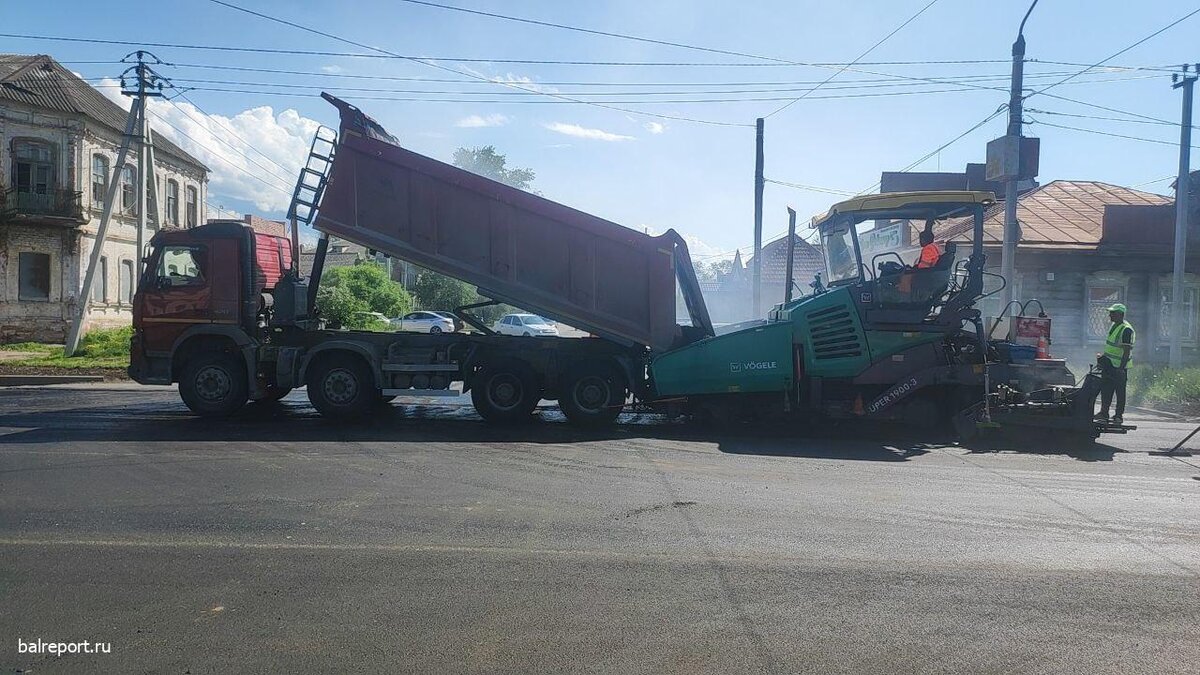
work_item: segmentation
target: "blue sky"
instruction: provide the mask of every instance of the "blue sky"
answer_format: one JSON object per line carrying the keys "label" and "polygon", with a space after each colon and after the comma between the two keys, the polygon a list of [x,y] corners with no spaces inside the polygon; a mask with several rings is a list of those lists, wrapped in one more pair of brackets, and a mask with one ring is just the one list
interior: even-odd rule
{"label": "blue sky", "polygon": [[[446,161],[457,146],[495,145],[514,165],[536,170],[536,188],[546,196],[631,227],[678,230],[692,238],[698,255],[729,251],[752,242],[754,130],[648,117],[529,95],[409,61],[203,51],[154,46],[157,56],[178,66],[159,69],[184,87],[199,110],[179,99],[160,113],[197,137],[214,174],[209,201],[234,211],[281,215],[282,191],[246,174],[268,175],[243,154],[281,175],[300,161],[314,122],[335,124],[334,109],[314,95],[328,87],[376,117],[409,148]],[[978,90],[914,94],[946,85],[878,87],[890,74],[926,78],[996,76],[977,85],[1007,87],[1008,63],[868,65],[864,62],[1007,60],[1026,1],[939,0],[912,23],[822,88],[766,121],[766,175],[772,179],[855,193],[874,184],[882,171],[902,169],[986,117],[1008,99],[1004,91]],[[826,79],[837,69],[797,66],[717,67],[620,67],[495,63],[488,59],[747,63],[756,61],[504,21],[399,2],[346,0],[336,3],[237,0],[237,4],[400,54],[445,57],[444,67],[553,88],[564,94],[611,92],[591,99],[620,101],[623,108],[748,125],[786,102],[647,103],[664,99],[789,97],[802,92],[710,93],[800,87]],[[464,7],[795,61],[847,63],[927,4],[928,0],[830,3],[626,0],[587,3],[447,1]],[[70,2],[50,20],[43,6],[7,2],[2,32],[154,42],[347,52],[366,51],[206,2]],[[1028,119],[1166,142],[1161,144],[1036,125],[1025,132],[1042,138],[1041,179],[1097,180],[1164,193],[1170,181],[1145,184],[1175,173],[1179,128],[1160,124],[1109,121],[1030,112]],[[1028,59],[1093,64],[1197,8],[1177,3],[1042,0],[1027,25]],[[1164,120],[1178,121],[1181,100],[1167,73],[1148,71],[1094,72],[1057,87],[1051,93]],[[0,38],[0,51],[50,54],[90,79],[118,75],[122,66],[82,61],[117,61],[131,46]],[[1198,60],[1199,14],[1110,62],[1122,66],[1160,66]],[[804,216],[822,211],[839,196],[767,184],[764,229],[769,236],[786,227],[785,205],[793,205]],[[1003,115],[918,166],[916,170],[960,170],[967,161],[983,161],[985,141],[1004,133]],[[464,82],[427,82],[245,72],[200,68],[193,65],[230,66],[378,77],[460,79]],[[1035,95],[1026,107],[1069,115],[1126,116]],[[1030,62],[1029,86],[1050,84],[1083,67]],[[472,102],[371,101],[365,97],[456,98]],[[333,87],[456,93],[337,92]],[[685,91],[689,94],[640,96],[645,91]],[[272,159],[242,147],[243,138]],[[254,93],[220,92],[212,88],[249,90]],[[202,79],[254,84],[216,84]]]}

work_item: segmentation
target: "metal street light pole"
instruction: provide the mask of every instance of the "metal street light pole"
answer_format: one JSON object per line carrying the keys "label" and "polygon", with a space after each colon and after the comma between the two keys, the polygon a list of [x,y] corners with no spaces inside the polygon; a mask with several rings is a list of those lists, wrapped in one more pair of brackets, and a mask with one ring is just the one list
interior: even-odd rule
{"label": "metal street light pole", "polygon": [[[1001,274],[1005,280],[1005,285],[1002,295],[1002,306],[1006,308],[1012,300],[1015,283],[1015,256],[1019,237],[1018,230],[1017,213],[1018,197],[1017,193],[1020,177],[1014,173],[1006,180],[1005,197],[1005,220],[1002,245]],[[1012,46],[1012,73],[1010,85],[1009,117],[1007,135],[1018,140],[1022,134],[1023,94],[1023,64],[1025,56],[1025,42],[1023,31],[1025,24],[1038,1],[1034,0],[1027,11],[1019,27],[1018,36]],[[1016,166],[1020,167],[1019,152],[1019,140],[1015,143]]]}
{"label": "metal street light pole", "polygon": [[[1182,112],[1178,175],[1176,185],[1176,214],[1170,325],[1169,366],[1175,370],[1182,366],[1182,342],[1185,325],[1184,272],[1185,274],[1190,182],[1190,157],[1193,93],[1197,75],[1188,73],[1188,67],[1184,65],[1182,77],[1173,74],[1173,88],[1183,88],[1183,108]],[[1195,68],[1200,72],[1200,64]]]}

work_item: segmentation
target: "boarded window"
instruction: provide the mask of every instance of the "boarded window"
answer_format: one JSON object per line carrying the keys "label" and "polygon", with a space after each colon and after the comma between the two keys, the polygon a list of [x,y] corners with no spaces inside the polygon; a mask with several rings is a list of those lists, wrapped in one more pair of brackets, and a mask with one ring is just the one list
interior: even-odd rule
{"label": "boarded window", "polygon": [[92,173],[92,196],[93,202],[97,205],[103,205],[109,180],[109,160],[103,155],[97,154],[93,156]]}
{"label": "boarded window", "polygon": [[171,225],[179,225],[179,183],[173,180],[167,180],[166,210],[166,219]]}
{"label": "boarded window", "polygon": [[191,228],[197,226],[198,204],[198,193],[196,187],[186,187],[186,227]]}
{"label": "boarded window", "polygon": [[48,301],[50,289],[50,258],[49,254],[30,252],[20,252],[19,257],[19,300]]}
{"label": "boarded window", "polygon": [[136,213],[137,205],[136,203],[137,199],[134,167],[130,165],[126,165],[122,167],[121,176],[122,180],[121,185],[121,207],[124,212],[132,214]]}
{"label": "boarded window", "polygon": [[125,303],[132,304],[133,296],[133,279],[134,261],[130,260],[122,260],[119,272],[119,286],[120,300]]}

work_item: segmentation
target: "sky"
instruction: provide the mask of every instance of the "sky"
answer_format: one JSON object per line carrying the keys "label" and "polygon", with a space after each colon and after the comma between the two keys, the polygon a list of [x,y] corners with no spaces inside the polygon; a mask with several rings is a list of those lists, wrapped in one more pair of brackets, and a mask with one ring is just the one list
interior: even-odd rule
{"label": "sky", "polygon": [[[337,3],[227,0],[233,4],[411,59],[285,54],[147,46],[163,62],[156,70],[173,81],[172,100],[153,106],[159,129],[210,166],[210,215],[248,212],[282,218],[312,134],[320,124],[336,127],[336,110],[318,96],[326,90],[359,105],[411,149],[447,162],[456,148],[493,145],[514,165],[536,171],[534,186],[543,196],[633,228],[659,233],[673,227],[690,241],[694,258],[712,260],[748,251],[753,239],[754,121],[765,116],[765,175],[769,181],[764,193],[764,233],[768,239],[785,231],[787,205],[805,218],[854,193],[873,190],[883,170],[961,171],[967,162],[983,162],[986,142],[1005,133],[1005,113],[933,154],[1006,104],[1012,42],[1028,3],[1024,0],[878,0],[871,2],[608,0],[600,2],[445,0],[441,4],[741,54],[737,56],[510,21],[396,0],[341,0]],[[1092,70],[1026,100],[1026,135],[1041,137],[1040,180],[1094,180],[1166,194],[1178,164],[1180,98],[1164,68],[1199,59],[1199,13]],[[371,54],[379,52],[246,14],[208,0],[100,3],[60,0],[52,22],[37,3],[4,2],[0,33],[150,43]],[[1041,90],[1113,55],[1199,7],[1157,0],[1072,2],[1040,0],[1027,25],[1026,87]],[[0,37],[0,52],[48,53],[119,100],[115,80],[132,45]],[[624,65],[563,64],[546,61],[604,62]],[[954,78],[946,84],[911,80]]]}

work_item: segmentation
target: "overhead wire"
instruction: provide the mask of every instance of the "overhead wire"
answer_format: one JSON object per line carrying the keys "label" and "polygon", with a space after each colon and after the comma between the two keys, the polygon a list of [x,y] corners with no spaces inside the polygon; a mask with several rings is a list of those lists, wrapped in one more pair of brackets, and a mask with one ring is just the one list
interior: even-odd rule
{"label": "overhead wire", "polygon": [[[1166,140],[1148,138],[1084,128],[1058,124],[1031,119],[1030,123],[1036,125],[1099,135],[1124,139],[1142,142],[1173,146],[1178,146],[1179,142]],[[1191,148],[1200,150],[1200,146],[1192,145]]]}
{"label": "overhead wire", "polygon": [[1084,68],[1076,73],[1033,93],[1023,96],[1023,100],[1042,94],[1051,89],[1061,85],[1098,67],[1154,38],[1195,15],[1200,13],[1200,7],[1162,27],[1126,47],[1095,63]]}
{"label": "overhead wire", "polygon": [[[256,152],[287,175],[293,172],[259,150],[214,116],[201,109],[189,99],[185,99],[209,119],[219,124],[230,134],[248,148]],[[282,176],[247,154],[241,148],[213,133],[213,138],[219,141],[251,163],[264,171],[272,177],[278,180],[290,181],[292,179]],[[167,104],[171,106],[193,121],[202,126],[206,126],[205,122],[196,118],[187,110],[170,99],[165,99]]]}
{"label": "overhead wire", "polygon": [[799,101],[807,97],[809,93],[818,89],[844,72],[848,68],[877,48],[934,5],[939,0],[931,0],[928,4],[924,5],[921,9],[867,49],[847,65],[842,67],[813,89],[797,98],[765,115],[764,119],[769,118],[785,110]]}
{"label": "overhead wire", "polygon": [[[593,102],[521,86],[507,81],[500,81],[468,71],[463,71],[430,61],[410,58],[410,61],[448,72],[469,76],[475,79],[529,92],[533,92],[554,98],[635,115],[725,127],[749,127],[754,125],[655,113]],[[384,49],[367,45],[323,31],[283,19],[244,8],[224,0],[209,0],[214,3],[274,22],[365,49],[395,56],[400,56]]]}

